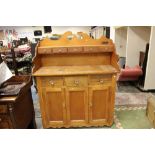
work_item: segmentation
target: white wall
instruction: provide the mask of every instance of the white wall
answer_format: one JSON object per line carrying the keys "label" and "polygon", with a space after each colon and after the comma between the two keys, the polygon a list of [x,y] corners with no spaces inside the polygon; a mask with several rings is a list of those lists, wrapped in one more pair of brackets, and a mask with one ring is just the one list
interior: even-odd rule
{"label": "white wall", "polygon": [[114,43],[115,41],[115,27],[111,26],[113,27],[110,27],[110,39],[112,39]]}
{"label": "white wall", "polygon": [[55,34],[62,34],[66,32],[67,31],[72,31],[74,33],[80,32],[84,32],[88,34],[89,34],[89,33],[91,29],[91,27],[89,26],[52,26],[52,33]]}
{"label": "white wall", "polygon": [[151,89],[155,89],[155,27],[151,27],[151,30],[150,43],[148,54],[147,66],[146,71],[146,75],[145,79],[144,88],[146,90]]}
{"label": "white wall", "polygon": [[115,40],[114,38],[115,42],[116,50],[117,54],[121,57],[126,57],[126,50],[127,36],[127,27],[123,27],[115,29]]}
{"label": "white wall", "polygon": [[139,52],[141,51],[145,51],[146,45],[147,42],[148,44],[150,37],[150,31],[151,31],[150,27],[128,27],[127,32],[127,39],[126,60],[126,65],[130,67],[134,67],[134,66],[139,64]]}

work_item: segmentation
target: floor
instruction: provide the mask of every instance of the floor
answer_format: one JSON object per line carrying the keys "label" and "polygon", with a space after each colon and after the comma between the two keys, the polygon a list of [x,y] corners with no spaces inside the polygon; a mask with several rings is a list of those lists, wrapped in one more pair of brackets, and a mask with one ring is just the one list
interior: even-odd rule
{"label": "floor", "polygon": [[[114,123],[112,127],[110,128],[152,128],[152,127],[145,114],[146,110],[147,99],[151,94],[155,94],[154,92],[142,92],[131,83],[125,82],[124,82],[118,85],[116,90],[115,105],[115,112]],[[38,129],[42,129],[42,122],[41,118],[39,102],[38,95],[36,92],[36,90],[33,85],[31,89],[32,90],[32,94],[34,105],[36,122],[37,126]]]}

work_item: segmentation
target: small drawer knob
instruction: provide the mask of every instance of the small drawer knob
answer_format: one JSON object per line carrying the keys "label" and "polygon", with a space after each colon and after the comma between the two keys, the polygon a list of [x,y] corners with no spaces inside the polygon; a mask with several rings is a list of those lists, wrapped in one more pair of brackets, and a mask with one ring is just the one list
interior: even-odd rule
{"label": "small drawer knob", "polygon": [[105,82],[102,80],[100,80],[100,83],[103,84]]}
{"label": "small drawer knob", "polygon": [[50,83],[53,87],[55,83],[54,82],[54,81],[50,81]]}
{"label": "small drawer knob", "polygon": [[76,80],[73,82],[77,85],[79,85],[79,82],[80,81]]}
{"label": "small drawer knob", "polygon": [[2,121],[1,117],[0,119],[0,123]]}

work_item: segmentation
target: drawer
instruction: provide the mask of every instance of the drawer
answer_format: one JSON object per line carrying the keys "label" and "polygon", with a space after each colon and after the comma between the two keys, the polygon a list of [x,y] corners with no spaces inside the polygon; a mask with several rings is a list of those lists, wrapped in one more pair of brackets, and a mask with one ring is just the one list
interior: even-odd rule
{"label": "drawer", "polygon": [[83,51],[83,47],[69,47],[68,50],[69,53],[79,53]]}
{"label": "drawer", "polygon": [[53,48],[53,53],[67,53],[67,48],[63,47],[59,47],[57,48]]}
{"label": "drawer", "polygon": [[42,87],[59,87],[63,86],[63,78],[61,77],[45,77],[41,78],[41,83]]}
{"label": "drawer", "polygon": [[91,46],[93,47],[84,47],[84,52],[98,52],[98,47],[94,46],[96,47]]}
{"label": "drawer", "polygon": [[99,49],[98,50],[101,52],[110,52],[114,51],[113,46],[101,46],[97,48]]}
{"label": "drawer", "polygon": [[7,106],[5,105],[0,105],[0,114],[7,113]]}
{"label": "drawer", "polygon": [[10,128],[9,121],[7,118],[7,116],[1,116],[0,114],[0,129],[6,129]]}
{"label": "drawer", "polygon": [[38,48],[38,54],[51,54],[52,53],[52,49],[50,48]]}
{"label": "drawer", "polygon": [[83,87],[88,86],[88,78],[84,76],[76,76],[74,77],[65,77],[65,82],[66,86],[73,87],[79,87],[77,86]]}
{"label": "drawer", "polygon": [[111,84],[112,80],[112,75],[91,75],[93,76],[89,76],[89,84],[92,85],[102,85]]}

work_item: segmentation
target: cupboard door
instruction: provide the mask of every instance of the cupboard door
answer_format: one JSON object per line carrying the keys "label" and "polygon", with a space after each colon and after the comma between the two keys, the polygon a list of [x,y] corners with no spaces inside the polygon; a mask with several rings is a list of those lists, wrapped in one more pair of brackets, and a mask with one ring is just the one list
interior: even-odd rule
{"label": "cupboard door", "polygon": [[68,125],[75,126],[82,126],[87,124],[88,122],[88,97],[87,93],[88,95],[88,90],[87,88],[75,87],[67,87],[66,90],[66,96],[67,112],[67,119]]}
{"label": "cupboard door", "polygon": [[45,88],[43,93],[44,99],[44,103],[45,101],[44,105],[45,113],[46,113],[45,115],[48,126],[56,127],[63,126],[65,124],[66,120],[66,109],[65,104],[64,89],[62,88]]}
{"label": "cupboard door", "polygon": [[95,125],[103,125],[107,123],[108,117],[108,103],[109,105],[111,101],[110,98],[110,88],[112,87],[108,86],[94,86],[89,88],[89,120],[90,124]]}

